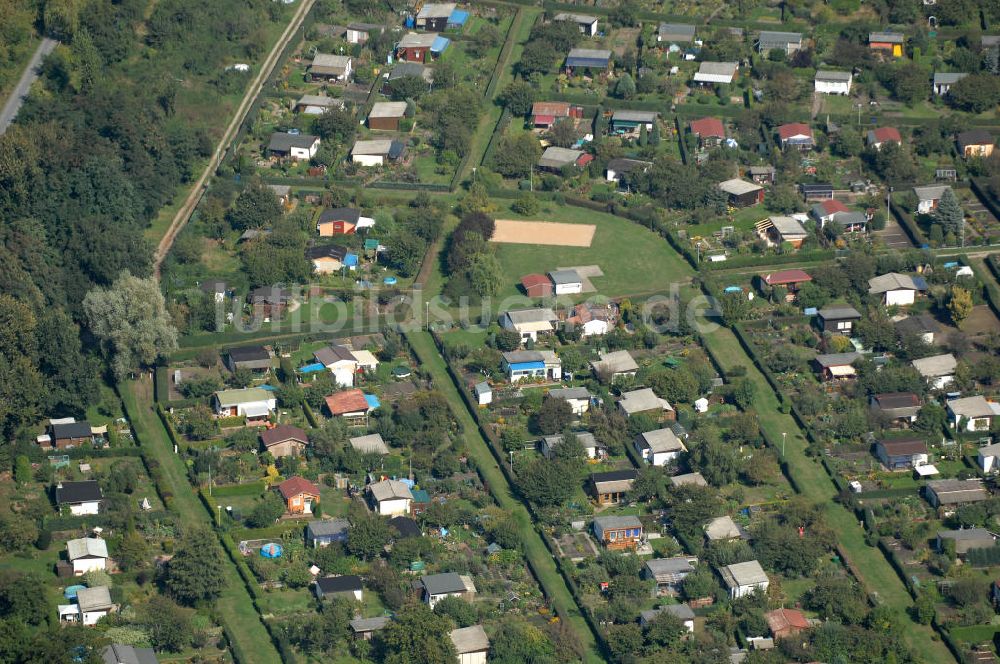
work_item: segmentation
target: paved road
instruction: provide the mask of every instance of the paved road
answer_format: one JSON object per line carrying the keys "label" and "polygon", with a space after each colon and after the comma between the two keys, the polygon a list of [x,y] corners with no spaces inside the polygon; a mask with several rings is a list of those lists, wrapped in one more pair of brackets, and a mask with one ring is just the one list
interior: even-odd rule
{"label": "paved road", "polygon": [[24,70],[15,88],[0,111],[0,135],[4,134],[15,118],[34,81],[38,78],[40,65],[43,59],[52,52],[59,42],[49,38],[44,38],[39,45]]}

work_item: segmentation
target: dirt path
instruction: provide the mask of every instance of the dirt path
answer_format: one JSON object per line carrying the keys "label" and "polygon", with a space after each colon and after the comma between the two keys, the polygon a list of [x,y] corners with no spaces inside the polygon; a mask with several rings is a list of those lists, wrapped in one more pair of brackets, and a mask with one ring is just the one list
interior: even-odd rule
{"label": "dirt path", "polygon": [[161,267],[175,239],[189,219],[205,191],[208,180],[220,164],[229,144],[238,131],[264,84],[280,61],[281,55],[314,4],[316,0],[303,0],[290,22],[260,67],[257,75],[247,90],[236,112],[219,141],[211,158],[199,178],[192,186],[190,192],[161,239],[154,254],[154,275],[159,279]]}

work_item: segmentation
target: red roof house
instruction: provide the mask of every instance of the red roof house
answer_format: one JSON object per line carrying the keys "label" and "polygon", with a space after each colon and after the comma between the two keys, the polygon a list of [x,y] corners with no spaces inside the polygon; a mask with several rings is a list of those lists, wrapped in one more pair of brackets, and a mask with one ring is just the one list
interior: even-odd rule
{"label": "red roof house", "polygon": [[800,610],[781,608],[764,614],[774,638],[782,638],[792,636],[810,627],[809,623],[805,616]]}
{"label": "red roof house", "polygon": [[704,143],[712,143],[716,144],[720,141],[726,138],[726,134],[724,125],[720,119],[716,118],[707,117],[689,122],[690,131]]}
{"label": "red roof house", "polygon": [[542,102],[535,102],[532,107],[531,115],[533,125],[537,128],[546,128],[550,127],[560,118],[583,118],[583,107],[572,105],[566,102]]}
{"label": "red roof house", "polygon": [[798,286],[799,284],[812,281],[812,277],[804,271],[799,269],[788,269],[767,274],[762,277],[764,283],[770,286],[780,285],[791,286]]}
{"label": "red roof house", "polygon": [[304,448],[309,442],[308,436],[304,430],[290,425],[279,425],[271,429],[261,432],[260,437],[266,451],[276,457],[301,455]]}
{"label": "red roof house", "polygon": [[789,269],[766,274],[759,278],[766,285],[771,287],[778,286],[783,286],[788,289],[784,299],[788,302],[794,301],[796,297],[796,293],[802,284],[813,281],[811,275],[800,269]]}
{"label": "red roof house", "polygon": [[544,297],[552,295],[553,291],[553,285],[549,277],[544,274],[530,274],[522,277],[520,284],[528,297]]}
{"label": "red roof house", "polygon": [[881,145],[888,142],[893,142],[897,144],[902,144],[902,139],[899,130],[893,127],[880,127],[867,132],[866,142],[868,146],[876,149],[880,149]]}
{"label": "red roof house", "polygon": [[366,414],[369,409],[369,405],[362,390],[358,389],[352,389],[335,393],[325,398],[326,405],[331,415],[335,417],[342,416],[352,416],[358,414]]}
{"label": "red roof house", "polygon": [[778,127],[777,132],[782,148],[790,147],[802,150],[808,150],[814,148],[814,141],[812,129],[807,124],[801,123],[790,123]]}
{"label": "red roof house", "polygon": [[287,511],[291,514],[312,514],[312,506],[320,502],[320,491],[317,485],[299,476],[294,476],[278,485],[278,491],[286,502]]}

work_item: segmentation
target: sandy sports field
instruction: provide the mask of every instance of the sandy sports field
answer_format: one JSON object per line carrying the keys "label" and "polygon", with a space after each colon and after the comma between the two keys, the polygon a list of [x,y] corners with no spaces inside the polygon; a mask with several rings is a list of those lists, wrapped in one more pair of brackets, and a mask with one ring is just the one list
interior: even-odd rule
{"label": "sandy sports field", "polygon": [[590,247],[596,229],[596,225],[586,224],[576,224],[534,221],[523,221],[499,219],[495,223],[495,231],[491,241],[501,243],[545,245],[577,247]]}

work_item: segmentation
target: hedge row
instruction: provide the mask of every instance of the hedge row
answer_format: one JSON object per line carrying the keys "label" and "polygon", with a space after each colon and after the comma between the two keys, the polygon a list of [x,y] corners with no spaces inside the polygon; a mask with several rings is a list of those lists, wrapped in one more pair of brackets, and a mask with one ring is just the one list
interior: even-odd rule
{"label": "hedge row", "polygon": [[893,214],[913,244],[918,247],[925,245],[929,242],[910,214],[890,199],[890,209]]}
{"label": "hedge row", "polygon": [[267,487],[266,483],[262,480],[254,482],[243,484],[225,485],[212,487],[211,492],[212,497],[224,497],[251,496],[263,494]]}
{"label": "hedge row", "polygon": [[72,460],[91,458],[141,457],[143,456],[142,450],[136,446],[128,446],[126,447],[120,447],[97,449],[82,447],[56,451],[52,456],[66,455]]}
{"label": "hedge row", "polygon": [[319,428],[320,425],[311,407],[307,402],[303,402],[302,406],[304,414],[311,427],[315,428]]}
{"label": "hedge row", "polygon": [[[76,516],[72,515],[47,517],[43,519],[43,527],[50,531],[66,531],[80,529],[86,527],[90,528],[97,527],[107,528],[114,522],[119,521],[109,514],[99,514],[97,515],[86,515]],[[144,512],[137,514],[136,518],[151,522],[156,521],[164,522],[173,521],[172,514],[159,509],[158,511]]]}
{"label": "hedge row", "polygon": [[155,403],[161,403],[169,400],[169,385],[168,368],[165,366],[156,366],[154,373],[154,399]]}

